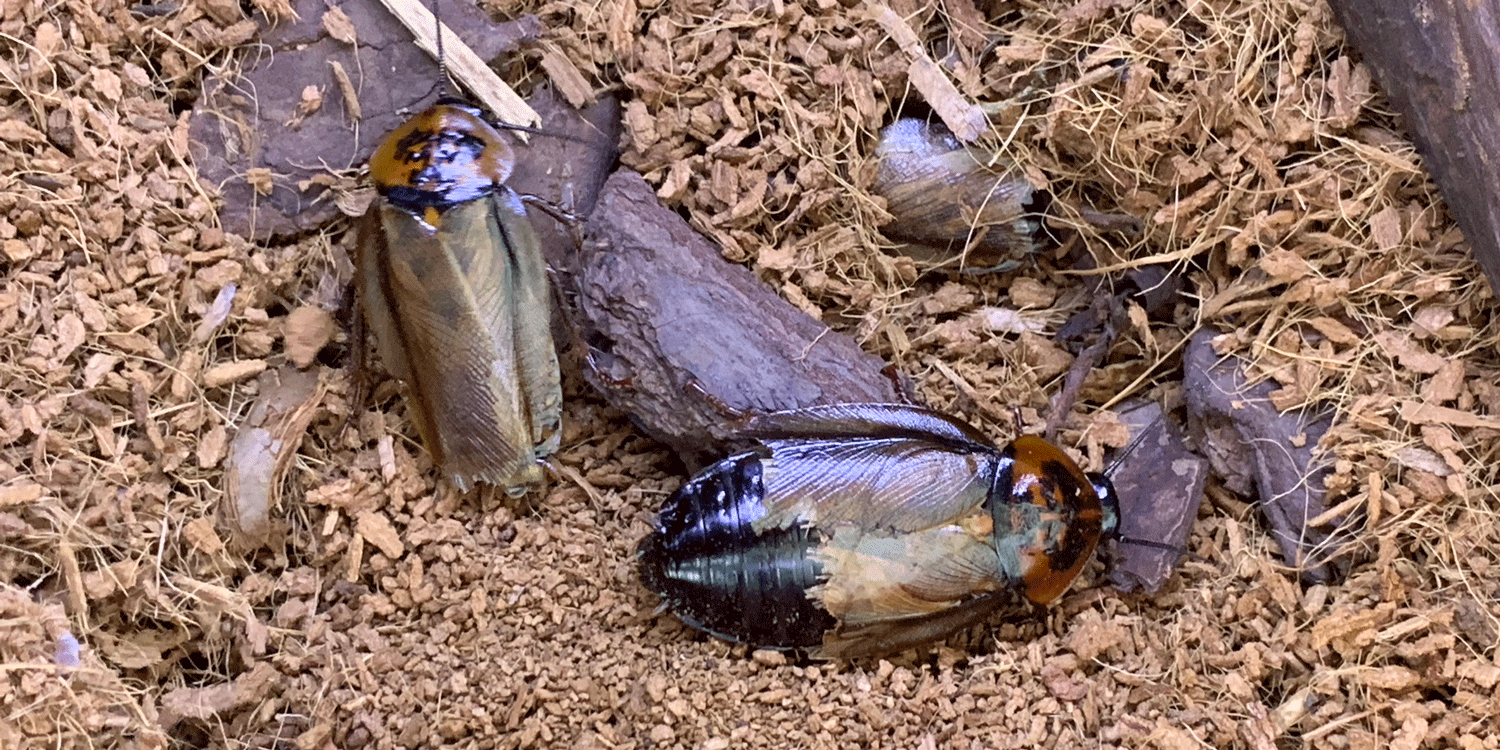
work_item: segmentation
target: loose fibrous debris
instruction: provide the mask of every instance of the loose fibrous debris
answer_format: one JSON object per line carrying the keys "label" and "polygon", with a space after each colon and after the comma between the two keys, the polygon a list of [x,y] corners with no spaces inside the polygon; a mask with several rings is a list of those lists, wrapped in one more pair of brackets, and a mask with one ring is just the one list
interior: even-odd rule
{"label": "loose fibrous debris", "polygon": [[[1495,748],[1500,527],[1500,337],[1493,295],[1398,120],[1320,1],[887,3],[932,67],[985,121],[975,146],[998,151],[1054,203],[1140,219],[1138,233],[1109,232],[1067,212],[1048,218],[1077,236],[988,276],[923,272],[887,235],[885,201],[872,194],[880,129],[933,105],[911,77],[916,55],[862,8],[842,3],[638,3],[486,2],[486,24],[536,19],[536,43],[485,56],[524,95],[558,74],[620,101],[619,160],[720,256],[804,314],[910,378],[915,396],[1002,441],[1044,423],[1076,353],[1055,335],[1098,289],[1158,266],[1182,289],[1161,303],[1126,298],[1118,336],[1084,377],[1054,440],[1089,470],[1101,470],[1131,440],[1114,408],[1137,397],[1183,413],[1183,351],[1200,328],[1277,413],[1323,407],[1331,424],[1315,446],[1328,460],[1322,515],[1350,523],[1339,575],[1314,583],[1287,564],[1258,499],[1211,475],[1181,563],[1156,593],[1113,594],[1096,566],[1044,621],[991,623],[959,641],[866,663],[821,666],[759,656],[650,621],[656,602],[638,583],[630,555],[660,500],[683,480],[680,460],[598,396],[577,365],[564,367],[564,435],[551,491],[524,503],[441,487],[393,386],[349,404],[338,336],[308,365],[327,386],[282,481],[279,544],[242,552],[218,523],[229,441],[266,386],[233,367],[284,367],[289,312],[308,304],[334,311],[353,236],[338,206],[361,211],[358,169],[374,140],[432,95],[435,66],[400,32],[377,33],[371,2],[131,3],[20,0],[0,5],[0,520],[0,745],[59,747],[1122,747]],[[229,145],[285,159],[210,170]],[[220,86],[273,60],[287,67],[277,82]],[[360,55],[325,29],[333,5],[349,19]],[[311,85],[322,98],[295,133],[286,125]],[[444,0],[444,19],[475,48],[460,19],[466,3]],[[64,632],[79,642],[77,667],[58,661]],[[231,138],[205,150],[193,132],[208,125]],[[214,303],[229,283],[237,287],[221,322]]]}

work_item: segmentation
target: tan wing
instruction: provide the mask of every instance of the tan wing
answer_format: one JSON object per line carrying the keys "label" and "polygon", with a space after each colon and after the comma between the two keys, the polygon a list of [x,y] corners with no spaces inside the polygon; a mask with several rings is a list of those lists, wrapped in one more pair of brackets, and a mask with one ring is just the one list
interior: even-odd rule
{"label": "tan wing", "polygon": [[799,521],[822,529],[839,524],[850,524],[866,530],[917,531],[949,523],[981,504],[988,494],[996,465],[994,452],[962,452],[942,443],[910,438],[793,441],[765,440],[773,455],[763,463],[767,515],[755,523],[758,529],[782,527]]}
{"label": "tan wing", "polygon": [[[407,382],[412,397],[413,415],[435,460],[458,488],[466,490],[472,480],[480,480],[513,489],[542,479],[533,448],[532,410],[521,386],[523,376],[546,378],[551,382],[532,387],[542,393],[556,388],[557,371],[550,338],[528,346],[545,349],[546,356],[528,352],[528,373],[517,364],[518,329],[534,336],[533,325],[516,321],[523,316],[547,318],[548,311],[520,311],[514,290],[520,276],[535,275],[534,267],[518,265],[516,251],[498,225],[497,214],[506,211],[487,198],[453,206],[440,216],[441,230],[436,233],[404,211],[380,201],[375,207],[381,231],[369,245],[376,258],[361,257],[362,298],[388,368]],[[548,375],[531,361],[553,357]],[[533,236],[529,252],[537,252]]]}
{"label": "tan wing", "polygon": [[396,326],[383,282],[387,261],[388,247],[384,234],[382,212],[373,205],[360,221],[355,260],[355,281],[358,300],[366,319],[376,336],[377,344],[385,367],[390,374],[405,382],[411,381],[411,367],[396,331]]}
{"label": "tan wing", "polygon": [[[510,336],[521,403],[527,411],[536,456],[543,457],[555,452],[560,436],[561,389],[558,362],[551,329],[550,286],[539,240],[519,198],[513,191],[501,185],[487,202],[490,210],[489,224],[480,221],[448,222],[454,233],[467,232],[468,236],[456,238],[455,246],[474,248],[474,266],[479,267],[491,257],[505,260],[508,286],[490,285],[485,294],[476,279],[475,285],[478,308],[487,310],[509,308],[509,316],[490,318],[492,336],[499,342]],[[502,248],[508,248],[508,253],[485,253],[481,251],[486,234],[500,238]]]}
{"label": "tan wing", "polygon": [[1034,609],[1012,590],[1002,589],[964,602],[952,608],[926,616],[906,619],[871,622],[859,626],[838,628],[826,634],[822,645],[809,651],[811,657],[821,659],[849,659],[884,655],[943,640],[949,636],[999,613],[1029,611]]}
{"label": "tan wing", "polygon": [[841,623],[825,641],[825,649],[838,642],[841,653],[875,653],[939,639],[952,631],[983,618],[997,606],[1019,598],[1001,570],[991,537],[993,523],[986,511],[979,510],[951,524],[915,533],[893,535],[869,532],[841,525],[816,553],[826,579],[808,593]]}

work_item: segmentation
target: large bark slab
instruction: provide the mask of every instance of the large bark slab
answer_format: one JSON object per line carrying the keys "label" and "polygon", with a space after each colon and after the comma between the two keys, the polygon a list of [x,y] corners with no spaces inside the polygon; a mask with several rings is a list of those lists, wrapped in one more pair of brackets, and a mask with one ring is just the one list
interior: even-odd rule
{"label": "large bark slab", "polygon": [[646,431],[674,448],[690,466],[717,456],[740,423],[734,412],[761,413],[838,402],[899,402],[893,381],[882,374],[884,362],[860,350],[856,342],[788,303],[746,268],[724,261],[717,248],[676,214],[660,204],[653,190],[638,174],[622,169],[608,179],[587,225],[584,247],[572,272],[572,316],[587,348],[586,376],[617,407],[631,415]]}
{"label": "large bark slab", "polygon": [[1495,190],[1500,181],[1500,0],[1436,0],[1427,3],[1404,0],[1331,0],[1336,17],[1405,121],[1408,129],[1494,290],[1500,290],[1500,199]]}

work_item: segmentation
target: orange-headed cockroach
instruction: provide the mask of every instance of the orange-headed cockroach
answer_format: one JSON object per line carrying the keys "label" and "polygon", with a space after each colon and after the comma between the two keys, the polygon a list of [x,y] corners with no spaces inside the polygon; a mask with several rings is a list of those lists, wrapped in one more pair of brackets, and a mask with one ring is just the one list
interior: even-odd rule
{"label": "orange-headed cockroach", "polygon": [[845,658],[883,654],[939,640],[1009,605],[1048,605],[1075,580],[1101,540],[1118,536],[1118,504],[1111,484],[1103,474],[1084,473],[1064,452],[1037,436],[1023,436],[996,450],[979,431],[954,418],[925,409],[891,404],[842,404],[768,414],[752,420],[745,434],[759,445],[705,468],[665,501],[653,532],[638,545],[637,560],[644,581],[683,622],[723,639],[766,647],[804,649],[815,658]]}
{"label": "orange-headed cockroach", "polygon": [[555,451],[560,437],[561,386],[550,326],[549,282],[542,252],[519,195],[505,185],[516,160],[512,148],[477,109],[460,100],[444,97],[388,135],[370,159],[370,173],[378,194],[359,225],[355,289],[387,370],[407,384],[411,414],[438,469],[461,491],[480,480],[519,495],[544,479],[539,460]]}

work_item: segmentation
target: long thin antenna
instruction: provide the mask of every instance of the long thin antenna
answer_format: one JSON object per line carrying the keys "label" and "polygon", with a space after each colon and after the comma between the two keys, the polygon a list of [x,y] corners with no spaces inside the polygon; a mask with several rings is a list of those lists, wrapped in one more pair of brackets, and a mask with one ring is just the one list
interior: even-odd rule
{"label": "long thin antenna", "polygon": [[[453,78],[467,89],[476,101],[502,122],[533,126],[540,124],[540,118],[494,71],[457,37],[449,43],[444,32],[444,54],[439,55]],[[412,34],[415,41],[421,49],[438,56],[437,40],[433,32],[435,22],[427,0],[380,0],[381,4],[391,11]],[[451,61],[446,53],[451,46],[453,52]]]}
{"label": "long thin antenna", "polygon": [[439,69],[439,99],[448,97],[447,84],[449,80],[446,58],[444,51],[443,26],[440,15],[440,0],[432,0],[434,21],[436,29],[435,33],[437,54]]}

